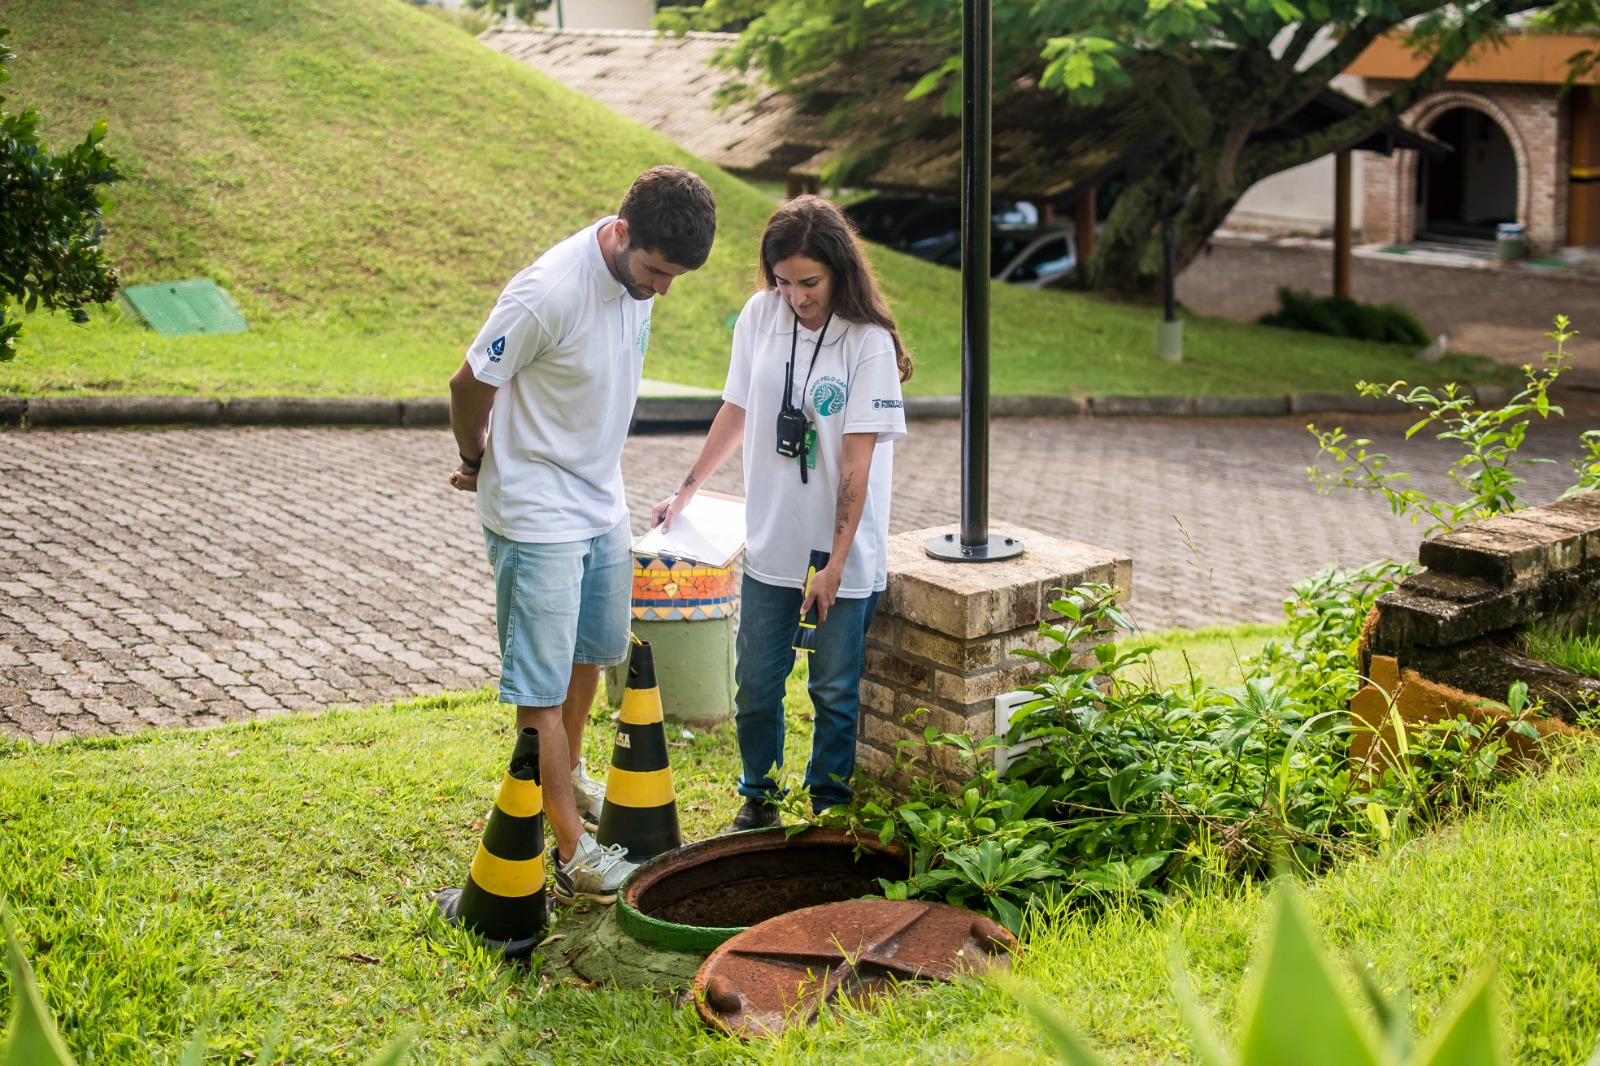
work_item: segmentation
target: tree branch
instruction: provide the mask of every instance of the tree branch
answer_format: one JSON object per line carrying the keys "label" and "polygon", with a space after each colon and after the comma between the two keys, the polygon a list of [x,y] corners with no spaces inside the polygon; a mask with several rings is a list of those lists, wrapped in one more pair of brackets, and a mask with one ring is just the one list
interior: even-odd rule
{"label": "tree branch", "polygon": [[[1437,90],[1457,63],[1484,37],[1486,30],[1476,35],[1465,33],[1448,35],[1422,71],[1381,100],[1314,133],[1265,146],[1254,152],[1247,152],[1240,168],[1240,180],[1248,183],[1354,145],[1385,124],[1395,119],[1423,98]],[[1479,12],[1489,19],[1482,25],[1493,26],[1508,15],[1531,7],[1529,0],[1497,0]],[[1326,83],[1318,83],[1312,95]]]}

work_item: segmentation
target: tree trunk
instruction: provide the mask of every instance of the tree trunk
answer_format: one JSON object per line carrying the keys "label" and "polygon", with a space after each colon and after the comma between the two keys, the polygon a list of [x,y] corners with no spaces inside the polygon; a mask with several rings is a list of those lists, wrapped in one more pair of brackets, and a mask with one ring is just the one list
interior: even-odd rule
{"label": "tree trunk", "polygon": [[[1211,235],[1236,204],[1244,189],[1237,189],[1233,162],[1213,153],[1197,158],[1185,149],[1175,148],[1147,175],[1129,184],[1118,197],[1078,284],[1090,290],[1107,291],[1133,296],[1154,296],[1160,289],[1163,265],[1162,220],[1172,215],[1176,219],[1175,267],[1180,273],[1204,248]],[[1201,173],[1209,180],[1195,181]]]}

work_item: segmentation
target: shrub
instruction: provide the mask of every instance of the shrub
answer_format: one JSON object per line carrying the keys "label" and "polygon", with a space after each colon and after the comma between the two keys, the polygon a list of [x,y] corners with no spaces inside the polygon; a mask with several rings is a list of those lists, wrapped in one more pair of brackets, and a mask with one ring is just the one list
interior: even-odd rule
{"label": "shrub", "polygon": [[1325,296],[1281,286],[1278,290],[1279,310],[1262,316],[1259,320],[1261,324],[1340,337],[1385,343],[1404,344],[1420,347],[1428,344],[1433,339],[1416,315],[1406,308],[1396,304],[1366,304],[1344,296]]}
{"label": "shrub", "polygon": [[[0,363],[12,359],[22,326],[11,315],[10,302],[16,301],[30,314],[38,308],[66,312],[74,322],[88,322],[84,304],[109,302],[117,286],[117,273],[104,258],[100,220],[108,187],[120,177],[113,160],[99,147],[107,132],[104,120],[95,122],[82,143],[54,154],[39,142],[40,115],[32,107],[13,113],[4,110],[5,97],[0,95],[0,202],[6,206],[0,213]],[[0,83],[10,79],[4,65],[16,57],[5,47],[6,30],[0,27]]]}
{"label": "shrub", "polygon": [[[1072,648],[1094,630],[1127,625],[1110,586],[1082,585],[1051,605],[1065,620],[1040,627],[1058,647],[1050,653],[1026,652],[1047,667],[1007,736],[982,739],[925,730],[923,744],[902,746],[902,769],[913,774],[905,800],[869,787],[848,814],[851,824],[907,847],[911,877],[884,887],[889,896],[937,898],[988,912],[1016,932],[1031,902],[1063,898],[1092,904],[1110,894],[1153,901],[1212,882],[1267,877],[1278,855],[1309,874],[1356,848],[1394,848],[1421,827],[1475,802],[1510,769],[1503,734],[1461,718],[1401,732],[1397,752],[1379,745],[1366,763],[1350,762],[1347,700],[1355,685],[1354,646],[1366,602],[1391,586],[1397,566],[1344,573],[1325,571],[1301,583],[1287,606],[1292,636],[1251,665],[1241,686],[1220,688],[1197,678],[1162,688],[1151,678],[1145,645],[1099,644],[1092,665],[1074,665]],[[988,766],[954,789],[929,756],[957,752],[976,766],[997,747],[1024,745],[1003,774]],[[1514,712],[1523,712],[1526,693],[1511,694]],[[1516,731],[1537,737],[1530,724],[1514,718]]]}

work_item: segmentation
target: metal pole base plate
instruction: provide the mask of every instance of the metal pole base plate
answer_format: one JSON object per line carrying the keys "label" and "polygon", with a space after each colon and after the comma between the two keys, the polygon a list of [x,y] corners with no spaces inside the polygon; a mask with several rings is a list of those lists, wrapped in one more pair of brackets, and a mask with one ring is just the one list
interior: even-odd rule
{"label": "metal pole base plate", "polygon": [[990,536],[982,544],[970,545],[962,543],[955,534],[951,533],[929,540],[924,548],[931,557],[945,561],[958,562],[995,562],[1014,558],[1022,554],[1024,547],[1021,541],[1011,537]]}

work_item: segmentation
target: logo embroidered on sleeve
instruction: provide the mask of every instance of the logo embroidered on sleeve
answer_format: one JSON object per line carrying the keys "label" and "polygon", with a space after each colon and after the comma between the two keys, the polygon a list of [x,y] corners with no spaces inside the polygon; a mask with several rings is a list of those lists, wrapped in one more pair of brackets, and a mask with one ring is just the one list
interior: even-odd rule
{"label": "logo embroidered on sleeve", "polygon": [[898,399],[874,399],[872,405],[874,409],[903,409],[903,401]]}
{"label": "logo embroidered on sleeve", "polygon": [[651,320],[647,316],[640,325],[636,338],[639,351],[641,355],[646,354],[648,346],[651,330]]}
{"label": "logo embroidered on sleeve", "polygon": [[501,361],[505,350],[505,337],[501,336],[491,343],[486,350],[490,362],[497,363]]}

